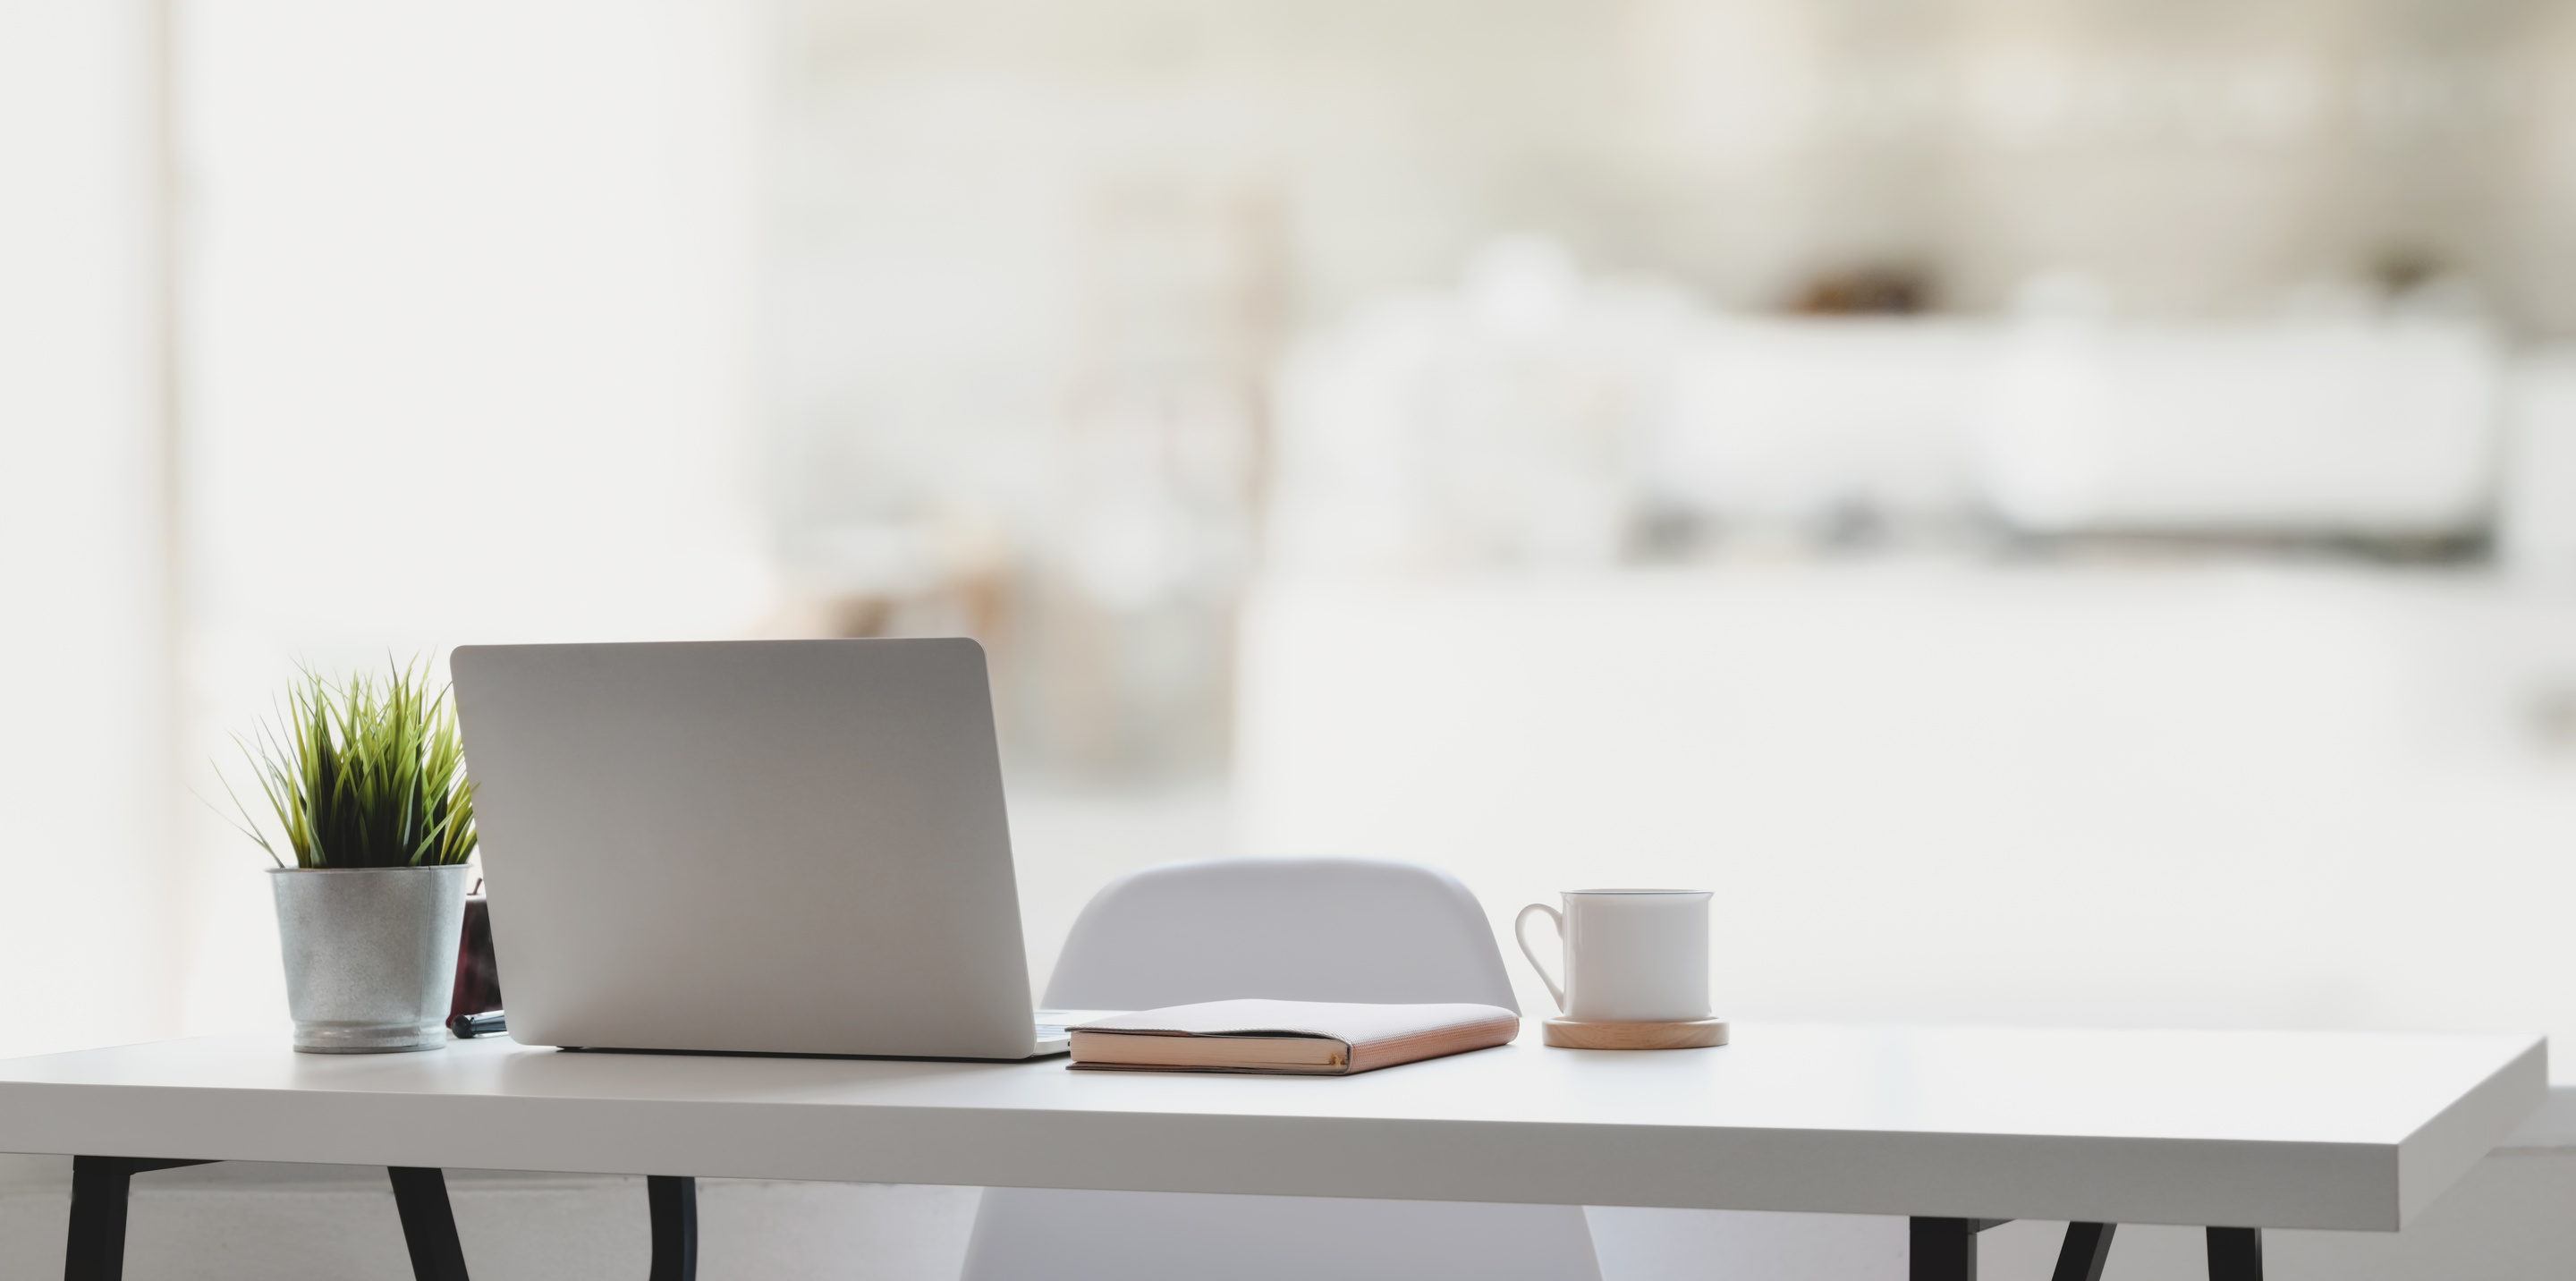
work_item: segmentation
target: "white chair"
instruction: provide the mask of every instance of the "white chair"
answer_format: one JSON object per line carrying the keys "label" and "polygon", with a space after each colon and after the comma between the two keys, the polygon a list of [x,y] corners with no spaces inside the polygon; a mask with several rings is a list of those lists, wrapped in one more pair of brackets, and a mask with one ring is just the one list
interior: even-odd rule
{"label": "white chair", "polygon": [[[1518,1010],[1491,929],[1476,898],[1454,878],[1426,868],[1371,859],[1223,859],[1148,869],[1109,885],[1084,909],[1065,945],[1043,1003],[1050,1008],[1138,1009],[1229,998],[1394,1002],[1478,1002]],[[968,1248],[964,1281],[1314,1281],[1412,1281],[1470,1276],[1483,1281],[1600,1281],[1591,1239],[1581,1207],[993,1188],[986,1191]]]}

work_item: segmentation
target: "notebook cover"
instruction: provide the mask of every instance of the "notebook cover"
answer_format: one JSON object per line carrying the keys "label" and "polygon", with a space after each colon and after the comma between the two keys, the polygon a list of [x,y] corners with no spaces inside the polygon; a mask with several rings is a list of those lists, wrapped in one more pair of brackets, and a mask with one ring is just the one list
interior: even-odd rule
{"label": "notebook cover", "polygon": [[[1288,1075],[1344,1075],[1508,1043],[1518,1035],[1520,1019],[1502,1007],[1467,1003],[1411,1004],[1338,1003],[1245,999],[1169,1007],[1085,1023],[1068,1029],[1076,1035],[1074,1070],[1193,1071]],[[1180,1042],[1209,1037],[1302,1037],[1339,1041],[1348,1051],[1342,1067],[1233,1067],[1193,1063]],[[1120,1033],[1118,1062],[1085,1061],[1083,1031]],[[1151,1037],[1174,1040],[1172,1062],[1147,1062]]]}

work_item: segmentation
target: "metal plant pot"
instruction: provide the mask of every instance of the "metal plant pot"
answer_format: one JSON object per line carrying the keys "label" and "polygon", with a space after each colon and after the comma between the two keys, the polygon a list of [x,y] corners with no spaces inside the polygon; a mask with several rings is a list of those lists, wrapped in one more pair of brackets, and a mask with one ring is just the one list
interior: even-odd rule
{"label": "metal plant pot", "polygon": [[375,1053],[443,1048],[471,868],[458,865],[416,868],[275,869],[271,870],[296,1051],[321,1053]]}

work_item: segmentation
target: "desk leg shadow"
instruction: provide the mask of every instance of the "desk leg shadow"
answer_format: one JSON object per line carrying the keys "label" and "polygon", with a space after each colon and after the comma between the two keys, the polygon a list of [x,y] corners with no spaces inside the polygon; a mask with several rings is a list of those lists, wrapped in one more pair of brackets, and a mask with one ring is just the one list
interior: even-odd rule
{"label": "desk leg shadow", "polygon": [[[149,1171],[212,1163],[204,1160],[76,1156],[65,1255],[65,1281],[121,1281],[132,1176]],[[442,1171],[434,1168],[387,1167],[416,1281],[468,1281],[468,1275]],[[695,1179],[652,1175],[647,1182],[652,1232],[651,1281],[696,1281],[698,1231]]]}
{"label": "desk leg shadow", "polygon": [[[1914,1217],[1910,1222],[1909,1281],[1975,1281],[1977,1270],[1977,1234],[2006,1220]],[[2211,1227],[2206,1230],[2209,1281],[2262,1281],[2259,1229]],[[2117,1224],[2069,1223],[2051,1281],[2100,1281]]]}

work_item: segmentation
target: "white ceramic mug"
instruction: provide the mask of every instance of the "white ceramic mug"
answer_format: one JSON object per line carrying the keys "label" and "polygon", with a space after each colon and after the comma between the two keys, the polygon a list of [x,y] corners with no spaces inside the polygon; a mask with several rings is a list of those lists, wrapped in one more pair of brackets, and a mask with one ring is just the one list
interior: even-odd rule
{"label": "white ceramic mug", "polygon": [[[1577,1022],[1631,1023],[1696,1021],[1712,1017],[1708,987],[1709,891],[1600,889],[1562,892],[1563,912],[1540,903],[1526,906],[1515,920],[1515,938],[1566,1017]],[[1554,976],[1525,936],[1531,914],[1542,913],[1555,920],[1562,943],[1563,981]]]}

